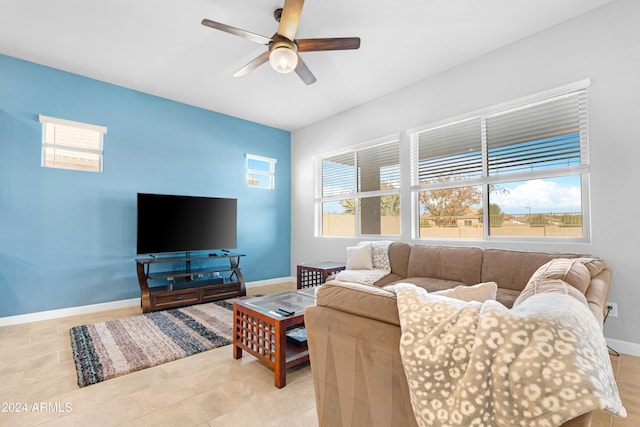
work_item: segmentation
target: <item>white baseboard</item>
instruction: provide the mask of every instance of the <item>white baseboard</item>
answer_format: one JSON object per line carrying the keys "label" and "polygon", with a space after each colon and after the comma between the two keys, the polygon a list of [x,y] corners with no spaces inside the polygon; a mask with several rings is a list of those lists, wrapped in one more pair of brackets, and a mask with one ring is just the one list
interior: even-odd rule
{"label": "white baseboard", "polygon": [[[138,306],[139,307],[141,303],[140,298],[131,299],[74,307],[52,310],[5,317],[0,317],[0,327],[15,325],[59,318],[87,314],[104,311]],[[246,288],[251,288],[278,284],[291,281],[295,282],[295,278],[289,277],[264,280],[245,283]]]}
{"label": "white baseboard", "polygon": [[253,288],[257,287],[266,286],[291,282],[296,283],[296,277],[282,277],[284,278],[279,278],[257,281],[249,282],[245,283],[245,288]]}
{"label": "white baseboard", "polygon": [[0,318],[0,327],[40,321],[92,313],[129,307],[140,306],[140,298],[135,298],[131,299],[110,302],[53,310],[45,311],[13,316],[5,317]]}
{"label": "white baseboard", "polygon": [[605,337],[608,346],[613,350],[617,352],[638,357],[640,357],[640,344],[609,338]]}

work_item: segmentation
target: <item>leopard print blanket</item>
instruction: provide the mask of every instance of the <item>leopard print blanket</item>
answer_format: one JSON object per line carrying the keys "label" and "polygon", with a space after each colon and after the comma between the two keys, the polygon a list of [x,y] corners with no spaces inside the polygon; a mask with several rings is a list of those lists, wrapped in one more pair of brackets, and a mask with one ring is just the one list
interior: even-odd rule
{"label": "leopard print blanket", "polygon": [[496,301],[466,302],[429,294],[423,289],[411,284],[399,284],[389,288],[396,293],[402,333],[400,351],[410,391],[411,402],[419,426],[529,426],[552,427],[590,411],[600,409],[619,416],[627,416],[620,400],[603,334],[596,320],[584,303],[568,295],[554,294],[540,294],[528,299],[516,308],[510,310]]}

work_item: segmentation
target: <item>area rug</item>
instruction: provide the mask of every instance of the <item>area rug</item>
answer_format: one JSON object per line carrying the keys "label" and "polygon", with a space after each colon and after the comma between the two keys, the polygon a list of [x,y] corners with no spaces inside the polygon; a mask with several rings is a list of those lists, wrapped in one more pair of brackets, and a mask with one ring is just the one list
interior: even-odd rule
{"label": "area rug", "polygon": [[178,359],[232,343],[233,305],[225,301],[215,302],[143,314],[122,319],[73,327],[69,330],[78,379],[78,385],[82,387]]}

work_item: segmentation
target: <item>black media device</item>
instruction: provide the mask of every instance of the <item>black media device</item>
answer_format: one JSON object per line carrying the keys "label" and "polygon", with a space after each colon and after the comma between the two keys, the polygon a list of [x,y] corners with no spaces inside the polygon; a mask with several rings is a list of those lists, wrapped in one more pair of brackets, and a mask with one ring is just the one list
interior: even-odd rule
{"label": "black media device", "polygon": [[295,314],[295,311],[290,310],[282,307],[279,307],[276,311],[277,313],[282,315],[285,316],[290,316]]}
{"label": "black media device", "polygon": [[237,247],[237,199],[138,193],[137,198],[137,254],[145,254],[222,249],[232,249]]}

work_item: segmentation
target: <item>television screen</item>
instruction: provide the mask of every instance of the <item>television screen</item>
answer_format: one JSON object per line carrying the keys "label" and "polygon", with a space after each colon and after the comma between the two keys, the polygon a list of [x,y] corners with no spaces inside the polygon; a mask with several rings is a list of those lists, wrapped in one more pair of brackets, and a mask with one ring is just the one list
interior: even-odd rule
{"label": "television screen", "polygon": [[207,250],[237,248],[237,199],[137,193],[137,254]]}

